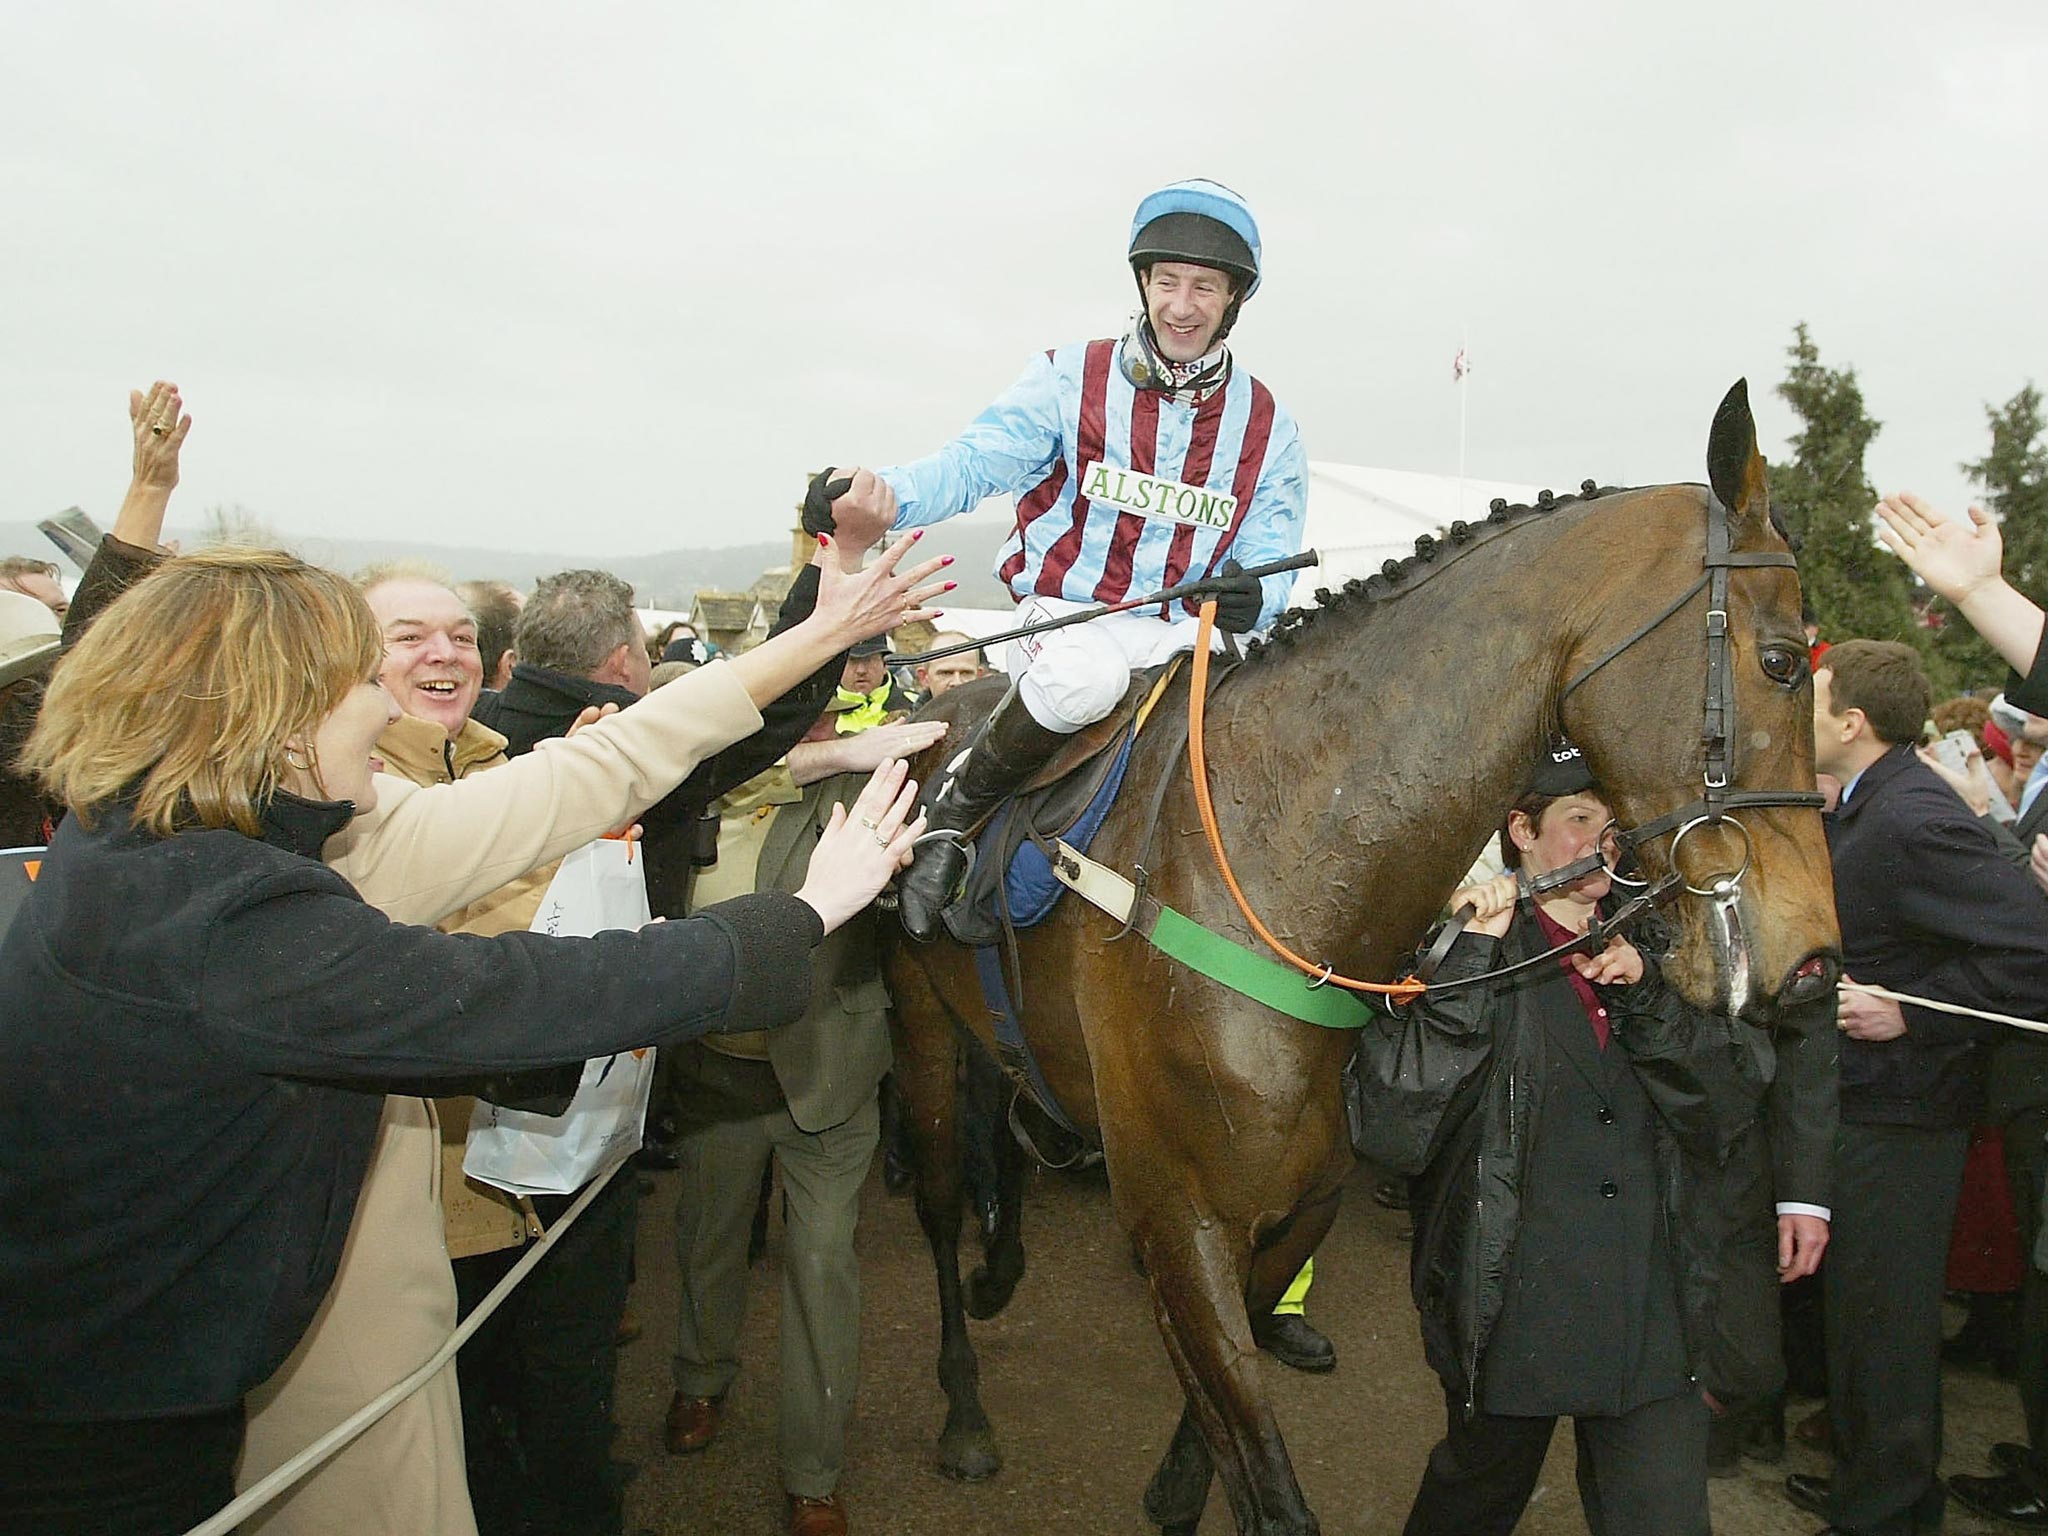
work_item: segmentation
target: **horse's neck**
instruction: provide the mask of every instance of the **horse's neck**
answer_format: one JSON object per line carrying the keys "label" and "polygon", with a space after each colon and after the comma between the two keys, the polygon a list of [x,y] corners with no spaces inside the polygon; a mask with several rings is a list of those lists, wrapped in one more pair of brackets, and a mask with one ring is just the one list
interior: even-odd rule
{"label": "horse's neck", "polygon": [[1386,601],[1351,599],[1322,614],[1287,646],[1247,664],[1221,692],[1206,736],[1218,814],[1228,847],[1257,850],[1239,877],[1254,900],[1320,953],[1385,970],[1413,943],[1498,825],[1497,814],[1520,791],[1549,725],[1549,701],[1577,619],[1572,602],[1537,601],[1525,550],[1514,565],[1481,548],[1417,589]]}

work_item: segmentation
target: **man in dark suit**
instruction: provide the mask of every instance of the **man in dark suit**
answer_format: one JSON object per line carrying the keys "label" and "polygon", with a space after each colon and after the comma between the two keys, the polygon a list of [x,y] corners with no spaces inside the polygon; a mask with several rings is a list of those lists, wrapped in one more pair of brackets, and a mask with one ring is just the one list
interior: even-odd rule
{"label": "man in dark suit", "polygon": [[[1788,1477],[1788,1493],[1850,1536],[1905,1536],[1939,1526],[1945,1494],[1936,1474],[1941,1449],[1940,1308],[1946,1255],[1970,1128],[1983,1111],[1983,1042],[1998,1026],[1845,988],[1839,1003],[1842,1123],[1833,1184],[1833,1228],[1826,1277],[1830,1425],[1837,1458],[1835,1478]],[[1815,677],[1816,768],[1843,785],[1828,830],[1847,980],[1988,1011],[2030,1014],[2048,994],[2048,901],[1999,851],[1990,834],[1912,751],[1931,703],[1930,687],[1911,648],[1890,642],[1850,641],[1831,647]]]}
{"label": "man in dark suit", "polygon": [[[1948,1487],[1970,1510],[2020,1528],[2048,1530],[2048,1274],[2048,1242],[2042,1242],[2044,1186],[2048,1185],[2048,1073],[2041,1068],[2048,1046],[2038,1035],[2009,1032],[1996,1048],[1990,1070],[1991,1117],[2003,1127],[2008,1173],[2029,1266],[2022,1294],[2018,1384],[2029,1443],[1992,1446],[1993,1475],[1953,1475]],[[2000,523],[1979,508],[1971,507],[1967,519],[1949,519],[1918,497],[1906,492],[1886,497],[1876,509],[1883,539],[1932,590],[1955,605],[1960,614],[2012,667],[2004,692],[2011,705],[2038,716],[2048,712],[2048,658],[2042,608],[2003,577]],[[2041,834],[2048,821],[2048,794],[2036,793],[2013,830],[2024,849],[2033,855],[2033,878],[2048,881],[2048,843]]]}

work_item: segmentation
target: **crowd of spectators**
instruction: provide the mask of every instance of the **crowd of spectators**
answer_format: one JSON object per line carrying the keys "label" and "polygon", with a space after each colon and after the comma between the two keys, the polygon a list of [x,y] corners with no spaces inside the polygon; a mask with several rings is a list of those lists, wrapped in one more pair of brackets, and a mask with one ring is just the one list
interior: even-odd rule
{"label": "crowd of spectators", "polygon": [[[422,1087],[565,1099],[587,1057],[796,1020],[802,999],[782,984],[903,865],[922,822],[890,736],[827,748],[814,766],[849,780],[795,884],[688,910],[690,837],[711,799],[784,755],[822,714],[851,644],[924,617],[938,567],[822,541],[769,640],[640,702],[650,671],[630,593],[610,578],[571,571],[545,588],[515,643],[531,655],[529,707],[500,710],[513,739],[472,720],[483,680],[475,614],[454,590],[417,572],[368,572],[363,588],[276,551],[225,549],[167,559],[158,539],[189,421],[172,386],[132,399],[136,487],[76,592],[61,653],[37,620],[9,671],[8,708],[24,717],[13,813],[48,844],[31,897],[7,932],[0,1045],[11,1152],[0,1163],[0,1285],[11,1321],[0,1347],[0,1523],[11,1531],[181,1531],[431,1357],[456,1323],[458,1295],[444,1239],[437,1116]],[[593,1308],[546,1309],[543,1285],[480,1355],[517,1437],[521,1394],[552,1397],[556,1417],[517,1440],[521,1481],[494,1530],[618,1529],[617,1483],[608,1473],[611,1307],[600,1351],[585,1348]],[[453,1375],[446,1372],[256,1518],[264,1530],[476,1530]],[[644,829],[644,860],[682,863],[659,888],[669,922],[584,940],[527,932],[519,911],[559,856],[628,822]],[[623,1278],[618,1221],[601,1212],[544,1272],[590,1295]]]}
{"label": "crowd of spectators", "polygon": [[[11,1531],[183,1531],[428,1361],[472,1312],[490,1311],[450,1364],[242,1525],[245,1531],[618,1536],[627,1468],[613,1457],[613,1384],[628,1311],[641,1182],[515,1195],[462,1170],[476,1102],[561,1113],[592,1056],[660,1044],[646,1160],[681,1172],[675,1228],[681,1295],[665,1446],[683,1456],[712,1442],[739,1364],[745,1281],[775,1168],[785,1197],[778,1443],[789,1531],[834,1536],[852,1519],[837,1491],[858,1375],[860,1189],[890,1130],[888,1002],[873,900],[922,828],[902,764],[945,734],[910,712],[989,670],[967,635],[939,632],[914,674],[887,665],[887,630],[925,617],[938,565],[822,539],[759,647],[724,657],[679,621],[648,634],[627,584],[603,570],[562,570],[527,591],[420,566],[379,566],[348,581],[273,551],[170,552],[160,541],[191,419],[168,383],[131,396],[132,486],[74,592],[51,561],[0,558],[0,846],[50,849],[0,957],[0,1525]],[[1477,989],[1413,1012],[1392,1058],[1357,1074],[1390,1103],[1384,1167],[1415,1178],[1417,1300],[1448,1414],[1407,1528],[1507,1532],[1522,1515],[1557,1415],[1576,1418],[1587,1514],[1610,1532],[1705,1530],[1704,1476],[1784,1451],[1787,1377],[1827,1402],[1797,1433],[1833,1453],[1833,1477],[1788,1477],[1789,1497],[1849,1536],[1903,1536],[1937,1527],[1948,1497],[2017,1528],[2048,1529],[2048,1044],[1997,1016],[2038,1017],[2048,980],[2048,669],[2041,610],[2002,579],[1997,525],[1895,497],[1878,508],[1889,544],[2014,666],[2003,693],[1935,701],[1911,647],[1812,634],[1813,724],[1846,971],[1832,1030],[1762,1037],[1679,1006],[1648,955],[1621,941],[1534,989]],[[1474,913],[1443,974],[1476,973],[1583,932],[1608,892],[1596,876],[1532,902],[1527,881],[1597,848],[1606,806],[1566,747],[1535,767],[1489,868],[1453,900]],[[563,856],[608,833],[636,839],[655,926],[583,941],[529,931]],[[2016,1379],[2027,1433],[1984,1475],[1941,1476],[1941,1365],[1973,1351]],[[1526,1170],[1516,1203],[1485,1211],[1460,1181],[1471,1144],[1490,1137]],[[1561,1173],[1619,1139],[1646,1178],[1568,1207]],[[1575,1044],[1512,1069],[1542,1094],[1542,1118],[1520,1122],[1489,1057],[1546,1036]],[[975,1136],[1000,1135],[1000,1079],[982,1062]],[[1475,1262],[1508,1277],[1484,1313],[1463,1310]],[[1943,1341],[1943,1298],[1975,1294],[1965,1337]]]}

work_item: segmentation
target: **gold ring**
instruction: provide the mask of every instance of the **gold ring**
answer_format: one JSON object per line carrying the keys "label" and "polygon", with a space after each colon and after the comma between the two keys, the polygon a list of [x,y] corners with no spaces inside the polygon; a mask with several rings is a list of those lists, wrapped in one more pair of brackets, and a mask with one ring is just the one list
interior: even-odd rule
{"label": "gold ring", "polygon": [[161,424],[152,424],[150,431],[155,435],[160,437],[166,435],[168,428]]}
{"label": "gold ring", "polygon": [[872,834],[877,845],[884,848],[889,847],[890,839],[884,836],[877,830]]}
{"label": "gold ring", "polygon": [[858,818],[859,824],[872,833],[877,831],[879,823],[876,819],[865,816]]}

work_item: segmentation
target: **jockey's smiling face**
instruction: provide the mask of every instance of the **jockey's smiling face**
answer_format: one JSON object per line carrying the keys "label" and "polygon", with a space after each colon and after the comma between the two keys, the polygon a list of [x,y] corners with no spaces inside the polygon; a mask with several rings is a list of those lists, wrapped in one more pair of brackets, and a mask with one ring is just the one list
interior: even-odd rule
{"label": "jockey's smiling face", "polygon": [[1159,261],[1147,271],[1144,287],[1145,305],[1159,353],[1175,363],[1190,363],[1204,356],[1214,345],[1232,295],[1232,279],[1221,270],[1183,262]]}

